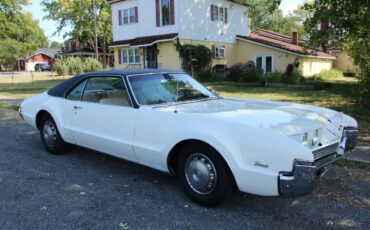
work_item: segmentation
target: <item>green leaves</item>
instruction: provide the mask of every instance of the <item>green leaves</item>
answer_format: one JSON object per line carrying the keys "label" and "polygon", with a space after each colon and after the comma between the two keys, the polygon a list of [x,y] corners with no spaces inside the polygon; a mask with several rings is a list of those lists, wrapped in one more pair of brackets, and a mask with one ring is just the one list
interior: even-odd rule
{"label": "green leaves", "polygon": [[284,17],[282,10],[279,9],[279,6],[282,0],[272,0],[274,1],[266,0],[249,0],[248,3],[252,5],[249,10],[250,26],[250,30],[261,29],[266,29],[270,30],[284,34],[291,35],[293,30],[297,30],[302,37],[305,33],[302,25],[306,12],[302,9],[299,8],[293,12],[295,13],[285,16]]}
{"label": "green leaves", "polygon": [[[310,32],[310,39],[309,43],[312,47],[319,48],[320,45],[326,47],[337,48],[341,48],[349,52],[350,56],[354,59],[355,63],[359,66],[358,74],[360,78],[360,85],[358,90],[359,96],[358,102],[370,108],[370,27],[370,8],[369,1],[365,0],[316,0],[314,4],[310,5],[306,4],[305,9],[310,12],[312,16],[307,19],[304,24],[306,30]],[[321,31],[316,29],[321,22],[329,22],[327,31]]]}
{"label": "green leaves", "polygon": [[[58,23],[55,33],[61,33],[63,29],[69,25],[72,27],[72,31],[64,34],[64,37],[69,36],[75,39],[78,39],[81,45],[85,46],[96,47],[93,40],[94,34],[93,25],[92,0],[86,0],[73,1],[67,0],[43,0],[42,3],[43,8],[47,13],[46,19],[54,20]],[[97,31],[98,37],[106,36],[106,43],[110,43],[112,39],[111,12],[110,6],[106,2],[105,0],[96,0],[96,6],[99,10],[99,14],[97,18]]]}
{"label": "green leaves", "polygon": [[4,0],[0,2],[0,65],[11,66],[15,64],[16,58],[33,52],[40,47],[48,47],[48,42],[43,30],[39,26],[37,21],[33,19],[31,13],[27,12],[23,13],[20,11],[23,5],[29,2],[25,0]]}

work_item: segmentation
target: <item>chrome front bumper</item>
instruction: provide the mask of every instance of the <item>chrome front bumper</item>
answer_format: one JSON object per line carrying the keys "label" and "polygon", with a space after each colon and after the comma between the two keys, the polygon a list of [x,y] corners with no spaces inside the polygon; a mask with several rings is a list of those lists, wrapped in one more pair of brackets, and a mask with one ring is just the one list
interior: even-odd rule
{"label": "chrome front bumper", "polygon": [[316,171],[317,171],[316,167],[311,164],[302,163],[298,162],[294,162],[293,172],[281,172],[278,178],[279,192],[280,196],[290,197],[294,197],[306,195],[312,192],[315,186],[316,175]]}
{"label": "chrome front bumper", "polygon": [[20,107],[19,106],[18,112],[20,117],[24,120],[24,118]]}
{"label": "chrome front bumper", "polygon": [[349,151],[353,150],[356,146],[357,144],[358,134],[359,132],[357,128],[346,127],[344,130],[344,135],[343,135],[346,140],[345,151]]}

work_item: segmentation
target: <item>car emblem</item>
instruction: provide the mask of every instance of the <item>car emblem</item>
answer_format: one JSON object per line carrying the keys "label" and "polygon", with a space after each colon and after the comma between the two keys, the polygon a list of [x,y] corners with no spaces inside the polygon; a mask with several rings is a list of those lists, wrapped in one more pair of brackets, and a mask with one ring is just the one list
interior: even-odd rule
{"label": "car emblem", "polygon": [[256,161],[255,160],[254,166],[259,166],[260,167],[267,168],[270,166],[268,164],[264,164],[260,162]]}

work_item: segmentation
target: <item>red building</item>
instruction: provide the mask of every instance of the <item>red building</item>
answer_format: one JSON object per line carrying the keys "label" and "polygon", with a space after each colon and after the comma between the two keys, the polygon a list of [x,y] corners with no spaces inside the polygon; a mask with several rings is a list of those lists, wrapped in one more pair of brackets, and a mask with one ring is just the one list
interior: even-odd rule
{"label": "red building", "polygon": [[[19,61],[20,70],[29,71],[35,71],[35,65],[39,63],[46,63],[50,65],[52,67],[54,59],[57,54],[61,53],[61,49],[55,48],[40,48],[32,54],[31,55],[27,55],[17,59],[18,63]],[[16,69],[18,68],[17,66]]]}

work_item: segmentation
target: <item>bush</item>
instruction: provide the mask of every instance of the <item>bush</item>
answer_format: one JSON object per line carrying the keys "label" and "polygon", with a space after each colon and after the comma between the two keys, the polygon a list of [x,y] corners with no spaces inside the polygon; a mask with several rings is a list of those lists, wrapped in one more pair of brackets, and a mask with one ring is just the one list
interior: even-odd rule
{"label": "bush", "polygon": [[282,73],[278,71],[274,71],[274,72],[267,73],[265,77],[266,84],[267,83],[281,83],[283,79],[283,75]]}
{"label": "bush", "polygon": [[82,59],[78,57],[69,57],[65,60],[68,68],[68,74],[71,75],[82,73],[84,69]]}
{"label": "bush", "polygon": [[102,70],[103,68],[102,62],[101,64],[98,60],[97,60],[93,58],[86,58],[84,61],[83,68],[83,72],[91,72],[99,70]]}
{"label": "bush", "polygon": [[239,82],[260,82],[262,79],[263,81],[263,74],[260,70],[254,69],[246,69],[244,70],[243,70],[236,75],[236,80]]}
{"label": "bush", "polygon": [[84,72],[91,72],[104,69],[102,65],[98,60],[91,58],[82,59],[78,57],[69,57],[65,59],[58,59],[54,62],[53,66],[53,70],[59,75],[68,75],[66,74],[73,75],[78,74]]}
{"label": "bush", "polygon": [[212,80],[213,75],[211,70],[206,70],[204,71],[203,71],[198,74],[197,75],[197,79],[199,79],[201,81],[208,81]]}
{"label": "bush", "polygon": [[288,64],[285,74],[284,73],[282,81],[283,83],[296,84],[300,82],[303,81],[304,78],[303,77],[299,70],[296,68],[296,64]]}
{"label": "bush", "polygon": [[61,59],[57,59],[53,64],[53,71],[57,73],[60,76],[64,76],[68,74],[68,68],[65,62]]}
{"label": "bush", "polygon": [[262,72],[256,69],[255,66],[254,62],[250,61],[249,61],[245,63],[239,63],[235,64],[229,68],[229,73],[227,77],[227,80],[231,81],[246,82],[259,82],[262,77]]}
{"label": "bush", "polygon": [[325,80],[326,79],[330,80],[331,79],[342,77],[343,77],[343,72],[337,69],[333,68],[329,70],[324,70],[319,73],[318,76]]}
{"label": "bush", "polygon": [[[211,50],[207,47],[202,45],[189,45],[191,44],[181,45],[178,41],[177,48],[177,49],[182,60],[182,65],[184,70],[188,72],[191,72],[193,65],[193,69],[195,73],[200,73],[204,71],[206,71],[210,68],[212,60],[212,54]],[[192,63],[194,62],[191,60],[196,60],[196,62]]]}

